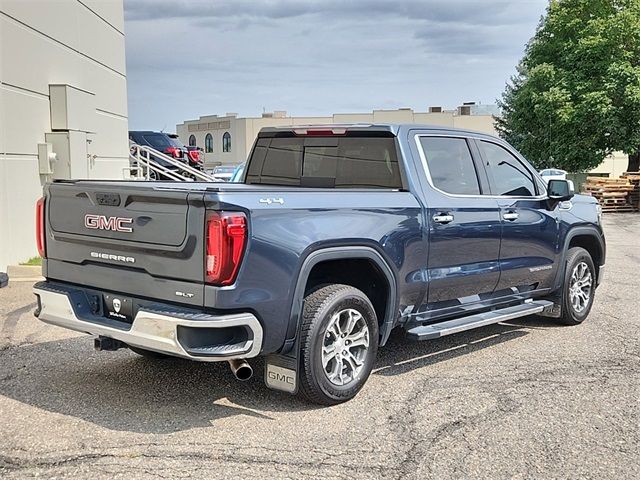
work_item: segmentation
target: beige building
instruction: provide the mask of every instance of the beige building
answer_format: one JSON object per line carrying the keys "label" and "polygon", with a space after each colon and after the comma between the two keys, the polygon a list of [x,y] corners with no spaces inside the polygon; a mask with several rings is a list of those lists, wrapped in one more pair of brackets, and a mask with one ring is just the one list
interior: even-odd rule
{"label": "beige building", "polygon": [[440,107],[431,107],[425,112],[415,112],[409,108],[394,110],[375,110],[369,113],[351,113],[314,117],[289,117],[283,110],[270,113],[263,113],[261,117],[242,118],[232,113],[221,116],[213,115],[201,117],[197,120],[189,120],[175,127],[180,139],[185,145],[195,145],[205,150],[205,167],[211,167],[218,165],[235,165],[245,161],[260,129],[264,127],[317,124],[370,123],[409,123],[439,125],[478,131],[496,135],[493,123],[493,114],[497,114],[497,107],[490,105],[465,104],[454,110],[444,110]]}
{"label": "beige building", "polygon": [[7,265],[24,261],[37,254],[34,237],[34,204],[41,194],[44,181],[57,178],[123,178],[123,169],[128,165],[127,116],[123,0],[0,0],[0,271],[6,271]]}
{"label": "beige building", "polygon": [[618,177],[627,170],[628,164],[628,155],[621,152],[615,152],[612,154],[607,156],[598,167],[590,171],[590,173],[607,174],[611,177]]}
{"label": "beige building", "polygon": [[[263,113],[261,117],[242,118],[233,113],[228,113],[223,116],[211,115],[201,117],[197,120],[189,120],[175,126],[180,139],[185,145],[194,145],[202,148],[205,152],[205,166],[209,168],[218,165],[235,165],[245,161],[260,129],[264,127],[315,124],[366,123],[411,123],[446,126],[471,130],[497,135],[494,125],[493,116],[500,114],[496,105],[483,105],[466,103],[454,110],[444,110],[439,107],[431,107],[425,112],[416,112],[408,108],[393,110],[375,110],[370,113],[358,113],[334,114],[330,116],[308,117],[288,117],[285,111],[276,111],[269,113]],[[601,165],[591,171],[592,173],[607,174],[612,177],[620,176],[625,171],[628,164],[628,156],[620,152],[615,152],[604,159]]]}

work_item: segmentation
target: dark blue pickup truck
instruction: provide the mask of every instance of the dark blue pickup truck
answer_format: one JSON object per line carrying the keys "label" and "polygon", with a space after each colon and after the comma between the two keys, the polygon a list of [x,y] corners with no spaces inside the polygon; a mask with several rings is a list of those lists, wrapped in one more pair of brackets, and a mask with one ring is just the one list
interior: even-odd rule
{"label": "dark blue pickup truck", "polygon": [[426,340],[531,314],[549,315],[570,326],[580,324],[589,314],[605,265],[605,244],[598,205],[592,197],[575,195],[569,182],[560,179],[545,183],[521,155],[500,139],[480,133],[419,125],[329,125],[263,129],[256,140],[240,184],[61,180],[47,185],[37,208],[38,238],[46,280],[34,286],[38,302],[36,314],[42,321],[96,336],[96,350],[126,348],[150,358],[176,356],[199,361],[228,361],[237,378],[246,379],[253,374],[248,359],[265,355],[264,377],[268,387],[299,394],[316,403],[333,404],[352,399],[363,386],[373,368],[378,348],[385,345],[393,328],[402,328],[410,340]]}

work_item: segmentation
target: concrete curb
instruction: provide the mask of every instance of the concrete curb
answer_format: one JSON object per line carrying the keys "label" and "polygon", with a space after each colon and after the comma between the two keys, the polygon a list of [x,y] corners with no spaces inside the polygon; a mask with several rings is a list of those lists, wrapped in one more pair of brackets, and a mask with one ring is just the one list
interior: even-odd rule
{"label": "concrete curb", "polygon": [[9,282],[34,282],[43,280],[42,273],[42,266],[18,265],[12,265],[8,266],[7,273],[9,277]]}

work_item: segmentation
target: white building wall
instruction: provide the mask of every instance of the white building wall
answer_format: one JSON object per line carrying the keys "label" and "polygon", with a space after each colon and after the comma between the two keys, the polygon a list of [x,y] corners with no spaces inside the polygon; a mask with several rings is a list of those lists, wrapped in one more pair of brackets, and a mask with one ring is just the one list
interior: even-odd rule
{"label": "white building wall", "polygon": [[35,246],[34,206],[41,193],[43,184],[51,178],[39,175],[37,154],[39,143],[44,143],[46,134],[52,131],[51,119],[50,85],[63,84],[92,94],[91,118],[84,123],[72,126],[86,139],[86,149],[75,153],[71,161],[81,165],[89,178],[122,178],[124,168],[128,165],[127,112],[123,1],[116,0],[0,0],[0,271],[6,270],[6,265],[26,260],[37,254]]}

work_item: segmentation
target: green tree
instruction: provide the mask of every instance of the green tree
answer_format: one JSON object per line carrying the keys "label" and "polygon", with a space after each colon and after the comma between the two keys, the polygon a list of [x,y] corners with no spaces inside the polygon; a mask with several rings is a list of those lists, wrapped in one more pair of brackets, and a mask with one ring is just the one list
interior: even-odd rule
{"label": "green tree", "polygon": [[605,156],[615,151],[622,151],[630,155],[630,163],[640,146],[640,0],[551,0],[534,36],[528,44],[516,74],[507,85],[499,105],[502,109],[502,117],[496,119],[496,126],[501,136],[516,147],[538,168],[556,167],[575,172],[588,170],[599,165]]}

